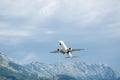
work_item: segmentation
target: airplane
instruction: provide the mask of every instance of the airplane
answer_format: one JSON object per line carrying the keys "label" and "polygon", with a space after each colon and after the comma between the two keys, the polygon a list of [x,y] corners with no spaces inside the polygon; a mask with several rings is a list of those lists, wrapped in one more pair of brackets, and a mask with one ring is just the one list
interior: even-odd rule
{"label": "airplane", "polygon": [[49,52],[52,53],[59,53],[66,54],[67,57],[65,58],[75,58],[79,56],[73,56],[72,53],[74,51],[80,51],[85,49],[78,49],[68,48],[63,41],[59,41],[59,45],[63,48],[62,49],[58,49],[55,51]]}

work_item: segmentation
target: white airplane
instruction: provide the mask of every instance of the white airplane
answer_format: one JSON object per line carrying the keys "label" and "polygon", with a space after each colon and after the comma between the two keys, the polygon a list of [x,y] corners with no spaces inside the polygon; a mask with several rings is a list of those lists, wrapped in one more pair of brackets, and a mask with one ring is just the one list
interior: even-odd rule
{"label": "white airplane", "polygon": [[70,54],[74,51],[78,51],[83,50],[85,49],[77,49],[67,48],[67,47],[63,41],[59,41],[59,45],[63,48],[62,49],[58,49],[55,51],[49,52],[52,53],[59,53],[66,54],[68,56],[65,58],[75,58],[79,56],[72,56],[72,54]]}

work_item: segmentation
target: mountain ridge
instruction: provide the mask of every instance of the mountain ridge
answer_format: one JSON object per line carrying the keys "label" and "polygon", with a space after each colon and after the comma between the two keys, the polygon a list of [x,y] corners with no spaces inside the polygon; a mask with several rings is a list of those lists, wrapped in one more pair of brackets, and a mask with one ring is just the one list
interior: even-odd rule
{"label": "mountain ridge", "polygon": [[0,53],[0,80],[54,80],[52,79],[57,80],[120,80],[120,74],[112,69],[112,68],[104,64],[99,65],[97,64],[87,64],[84,62],[79,62],[81,61],[75,62],[58,62],[55,64],[47,64],[39,62],[30,62],[32,63],[22,65],[18,63],[14,60],[6,55],[2,53]]}
{"label": "mountain ridge", "polygon": [[[55,64],[50,64],[46,65],[38,62],[33,62],[35,63],[28,64],[27,66],[34,69],[36,71],[43,72],[41,73],[46,75],[47,74],[50,76],[54,75],[65,74],[70,75],[76,78],[79,77],[83,77],[94,76],[98,76],[103,78],[105,77],[110,78],[114,78],[112,77],[117,78],[120,76],[118,72],[116,72],[113,70],[108,66],[103,64],[99,65],[95,64],[96,65],[90,64],[89,65],[83,62],[75,62],[77,63],[70,62],[66,63],[65,61],[65,63],[63,62]],[[109,73],[110,75],[107,74]]]}

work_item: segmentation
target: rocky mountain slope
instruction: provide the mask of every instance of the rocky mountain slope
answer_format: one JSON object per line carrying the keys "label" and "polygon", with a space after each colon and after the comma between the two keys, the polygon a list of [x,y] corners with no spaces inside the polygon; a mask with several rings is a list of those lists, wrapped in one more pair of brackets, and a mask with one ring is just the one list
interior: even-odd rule
{"label": "rocky mountain slope", "polygon": [[61,62],[54,64],[48,64],[37,62],[32,62],[28,64],[22,65],[18,63],[16,63],[18,62],[1,53],[0,54],[0,80],[120,80],[120,74],[108,66],[104,64],[99,65],[97,64],[87,64],[83,62]]}
{"label": "rocky mountain slope", "polygon": [[103,64],[99,65],[95,64],[87,64],[83,62],[62,62],[54,64],[45,64],[37,62],[33,62],[27,65],[26,66],[33,69],[35,71],[39,74],[43,76],[45,76],[49,77],[54,76],[59,79],[59,77],[65,76],[63,77],[68,76],[74,78],[76,79],[74,80],[92,80],[90,79],[95,80],[105,80],[103,79],[111,80],[115,80],[119,79],[120,75],[120,74],[113,70],[108,66]]}

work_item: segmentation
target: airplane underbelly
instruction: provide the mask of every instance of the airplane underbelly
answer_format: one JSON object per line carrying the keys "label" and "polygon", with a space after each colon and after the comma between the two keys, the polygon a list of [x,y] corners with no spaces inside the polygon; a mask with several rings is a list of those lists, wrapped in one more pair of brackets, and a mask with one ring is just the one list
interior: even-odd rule
{"label": "airplane underbelly", "polygon": [[69,51],[69,53],[67,53],[67,57],[70,58],[72,57],[72,55]]}

